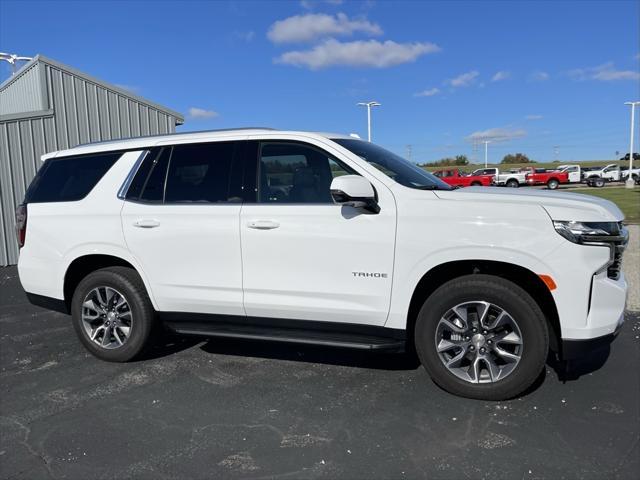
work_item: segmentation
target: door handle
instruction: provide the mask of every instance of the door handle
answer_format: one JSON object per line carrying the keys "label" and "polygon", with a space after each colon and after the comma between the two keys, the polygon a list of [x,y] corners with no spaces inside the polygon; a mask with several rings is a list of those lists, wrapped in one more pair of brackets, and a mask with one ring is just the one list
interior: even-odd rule
{"label": "door handle", "polygon": [[133,226],[140,228],[154,228],[160,226],[160,222],[158,220],[150,219],[141,219],[134,222]]}
{"label": "door handle", "polygon": [[268,220],[259,220],[255,221],[251,221],[247,223],[248,228],[260,230],[269,230],[278,228],[281,225],[277,222]]}

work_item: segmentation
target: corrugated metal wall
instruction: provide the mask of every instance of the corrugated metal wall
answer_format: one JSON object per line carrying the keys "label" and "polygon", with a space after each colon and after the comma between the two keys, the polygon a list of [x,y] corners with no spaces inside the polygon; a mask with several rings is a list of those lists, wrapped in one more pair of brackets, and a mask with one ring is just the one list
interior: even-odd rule
{"label": "corrugated metal wall", "polygon": [[0,91],[0,115],[4,115],[11,114],[44,110],[47,108],[43,103],[44,99],[40,92],[40,73],[43,66],[39,61],[17,74],[16,79]]}
{"label": "corrugated metal wall", "polygon": [[[17,263],[18,251],[15,235],[15,208],[23,199],[25,191],[39,167],[41,155],[48,152],[70,148],[79,144],[137,136],[172,133],[183,120],[159,109],[128,97],[118,91],[109,89],[107,85],[97,83],[45,62],[36,62],[28,71],[44,68],[44,72],[25,79],[21,78],[3,88],[1,100],[4,106],[7,92],[11,91],[22,97],[39,97],[45,99],[45,105],[40,105],[37,112],[30,110],[23,114],[15,112],[0,118],[0,266]],[[23,98],[9,101],[10,105],[18,105],[22,108],[31,108],[31,100]],[[20,83],[20,88],[13,88],[16,83]]]}

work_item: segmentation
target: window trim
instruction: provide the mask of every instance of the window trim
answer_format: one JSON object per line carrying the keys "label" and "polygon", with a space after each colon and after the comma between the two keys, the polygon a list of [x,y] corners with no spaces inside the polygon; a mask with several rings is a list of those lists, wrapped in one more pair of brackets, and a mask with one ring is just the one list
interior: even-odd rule
{"label": "window trim", "polygon": [[140,167],[144,161],[151,151],[149,147],[148,149],[143,149],[138,157],[117,193],[117,198],[122,200],[126,200],[127,194],[132,182],[136,175]]}
{"label": "window trim", "polygon": [[[328,205],[338,207],[343,207],[333,201],[329,202],[264,202],[261,198],[261,185],[260,178],[262,170],[262,154],[263,146],[269,144],[284,145],[295,145],[305,147],[319,152],[350,171],[349,175],[355,175],[362,176],[359,172],[344,161],[338,158],[334,155],[323,149],[313,144],[307,142],[295,140],[287,140],[270,139],[266,140],[255,140],[258,142],[257,157],[254,161],[256,162],[256,173],[255,182],[256,200],[255,205],[302,206],[319,206]],[[377,199],[377,193],[374,186],[374,190]]]}
{"label": "window trim", "polygon": [[[158,149],[158,159],[165,149],[170,149],[169,158],[165,172],[162,193],[162,200],[156,201],[151,201],[140,199],[124,198],[124,201],[146,205],[173,206],[237,206],[248,202],[244,200],[237,202],[184,202],[176,201],[166,202],[166,195],[168,180],[168,175],[173,159],[173,155],[175,148],[181,146],[204,145],[210,145],[226,143],[230,143],[234,144],[229,181],[229,188],[231,191],[232,182],[239,180],[241,189],[244,193],[245,189],[245,167],[247,159],[244,156],[244,144],[248,142],[245,140],[232,140],[225,139],[217,141],[189,142],[173,144],[163,144],[148,148],[148,153]],[[148,175],[140,192],[143,193],[152,170],[151,170]],[[238,165],[242,168],[240,172],[235,174],[236,178],[234,178],[234,168]],[[136,175],[142,163],[146,158],[145,156],[136,169]],[[131,179],[135,178],[135,173]]]}

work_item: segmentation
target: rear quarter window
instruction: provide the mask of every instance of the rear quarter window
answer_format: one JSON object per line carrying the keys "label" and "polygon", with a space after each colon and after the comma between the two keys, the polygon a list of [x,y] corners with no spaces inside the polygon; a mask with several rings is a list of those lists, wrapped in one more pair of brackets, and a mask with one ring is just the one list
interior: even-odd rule
{"label": "rear quarter window", "polygon": [[48,159],[40,169],[26,192],[24,203],[68,202],[80,200],[87,196],[104,175],[121,156],[122,152],[111,152],[96,154]]}

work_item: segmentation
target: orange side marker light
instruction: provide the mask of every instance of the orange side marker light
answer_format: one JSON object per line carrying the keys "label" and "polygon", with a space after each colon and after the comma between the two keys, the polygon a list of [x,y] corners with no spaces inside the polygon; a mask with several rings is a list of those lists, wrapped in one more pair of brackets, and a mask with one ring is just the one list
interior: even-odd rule
{"label": "orange side marker light", "polygon": [[550,291],[554,291],[557,287],[556,283],[554,281],[549,275],[539,274],[539,277],[544,283]]}

